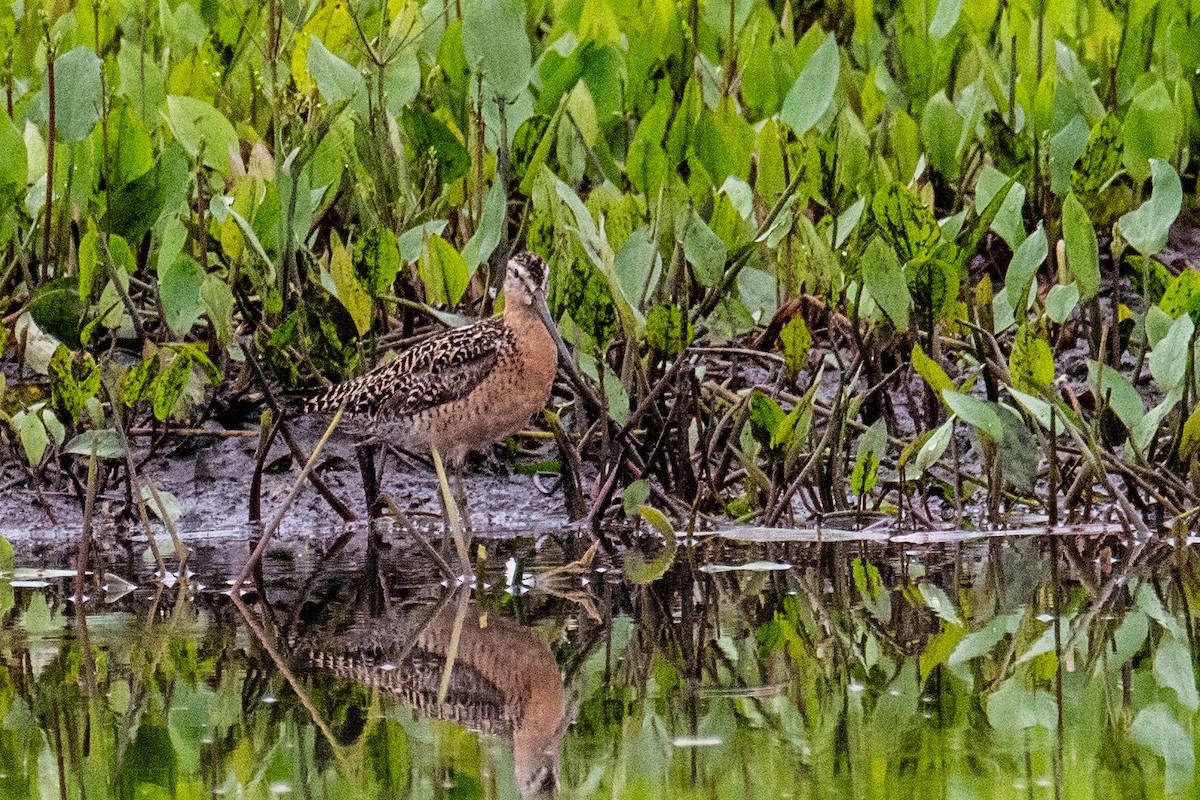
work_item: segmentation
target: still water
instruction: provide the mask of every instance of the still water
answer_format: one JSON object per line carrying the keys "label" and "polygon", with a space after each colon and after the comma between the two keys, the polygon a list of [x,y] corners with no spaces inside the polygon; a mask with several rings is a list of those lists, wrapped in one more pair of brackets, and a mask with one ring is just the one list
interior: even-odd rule
{"label": "still water", "polygon": [[597,798],[1096,798],[1196,796],[1196,622],[1200,599],[1200,552],[1187,542],[1129,545],[1118,535],[951,537],[938,541],[799,541],[768,534],[748,543],[713,535],[680,546],[668,568],[659,544],[648,543],[635,571],[602,549],[588,564],[575,563],[583,546],[549,537],[487,541],[478,549],[476,579],[443,578],[434,559],[395,532],[377,549],[357,540],[333,554],[322,537],[272,548],[257,587],[234,602],[227,585],[246,557],[246,539],[199,540],[183,577],[157,579],[139,554],[107,553],[104,574],[87,577],[86,600],[76,603],[65,551],[20,545],[0,580],[0,798],[511,798],[542,795]]}

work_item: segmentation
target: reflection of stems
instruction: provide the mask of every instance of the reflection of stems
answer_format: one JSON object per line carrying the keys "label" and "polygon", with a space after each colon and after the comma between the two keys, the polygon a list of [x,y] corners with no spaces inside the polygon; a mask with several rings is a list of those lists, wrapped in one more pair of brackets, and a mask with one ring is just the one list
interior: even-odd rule
{"label": "reflection of stems", "polygon": [[464,590],[460,595],[459,603],[456,613],[446,653],[446,661],[439,687],[437,702],[440,706],[444,702],[448,691],[453,668],[456,659],[462,632],[469,604],[470,594],[469,590]]}
{"label": "reflection of stems", "polygon": [[231,596],[237,601],[243,584],[261,559],[267,544],[279,527],[284,517],[295,500],[316,463],[319,455],[342,418],[345,408],[344,402],[334,416],[330,424],[317,444],[292,488],[271,523],[263,532],[253,552],[231,587]]}
{"label": "reflection of stems", "polygon": [[339,743],[306,692],[288,666],[286,662],[272,644],[261,627],[252,617],[241,599],[235,586],[231,598],[249,629],[254,635],[302,704],[309,713],[315,725],[325,738],[343,770],[350,774],[351,770]]}

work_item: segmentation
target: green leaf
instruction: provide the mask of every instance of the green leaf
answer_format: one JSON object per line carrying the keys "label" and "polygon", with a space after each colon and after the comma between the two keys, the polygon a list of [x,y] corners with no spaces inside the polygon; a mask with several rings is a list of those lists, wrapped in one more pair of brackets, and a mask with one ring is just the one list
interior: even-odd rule
{"label": "green leaf", "polygon": [[779,341],[785,364],[785,372],[789,381],[795,381],[800,372],[807,363],[807,358],[813,342],[811,334],[803,317],[797,314],[785,324],[779,333]]}
{"label": "green leaf", "polygon": [[237,151],[239,147],[238,137],[229,120],[209,103],[193,97],[172,95],[167,98],[167,120],[175,137],[192,158],[197,157],[202,142],[204,146],[204,165],[226,177],[230,175],[230,150]]}
{"label": "green leaf", "polygon": [[754,437],[765,447],[770,447],[772,441],[778,428],[784,419],[785,414],[779,404],[760,390],[754,389],[750,396],[750,415],[751,431]]}
{"label": "green leaf", "polygon": [[683,351],[691,342],[693,333],[692,326],[686,315],[678,305],[668,303],[655,306],[648,314],[646,320],[646,343],[662,357],[671,358]]}
{"label": "green leaf", "polygon": [[14,198],[24,194],[27,185],[28,165],[26,146],[21,132],[2,108],[0,108],[0,209],[8,196]]}
{"label": "green leaf", "polygon": [[945,259],[936,256],[923,258],[910,263],[906,268],[905,277],[909,292],[914,301],[914,306],[921,319],[936,322],[940,320],[958,297],[959,289],[958,277],[954,270],[954,265]]}
{"label": "green leaf", "polygon": [[80,337],[83,326],[83,318],[88,306],[80,299],[76,281],[72,278],[62,278],[47,282],[40,288],[30,303],[30,312],[33,320],[43,331],[59,340],[71,350],[77,350],[82,348]]}
{"label": "green leaf", "polygon": [[1154,347],[1150,354],[1149,363],[1150,372],[1161,389],[1169,391],[1179,386],[1186,375],[1188,364],[1188,356],[1195,327],[1191,317],[1187,315],[1180,315],[1172,324],[1166,335]]}
{"label": "green leaf", "polygon": [[233,315],[234,299],[232,291],[226,281],[213,274],[204,275],[200,288],[200,303],[213,325],[218,345],[224,347],[233,342]]}
{"label": "green leaf", "polygon": [[961,13],[963,0],[939,0],[932,20],[929,25],[928,34],[935,39],[940,39],[946,36],[953,28]]}
{"label": "green leaf", "polygon": [[118,397],[126,406],[131,408],[151,396],[154,389],[154,381],[158,374],[159,360],[158,355],[150,355],[126,371],[120,381],[118,388]]}
{"label": "green leaf", "polygon": [[884,238],[905,264],[921,256],[931,255],[941,239],[940,229],[932,212],[921,203],[917,196],[900,183],[894,182],[877,191],[872,201],[872,212]]}
{"label": "green leaf", "polygon": [[663,577],[674,562],[678,547],[673,526],[663,513],[649,506],[643,505],[638,507],[639,514],[657,530],[666,539],[666,544],[660,553],[650,561],[646,561],[639,552],[631,549],[626,551],[624,565],[626,577],[634,584],[647,585]]}
{"label": "green leaf", "polygon": [[820,121],[831,106],[840,76],[840,53],[835,36],[830,32],[805,64],[800,74],[786,96],[779,115],[782,121],[791,127],[797,137],[801,137]]}
{"label": "green leaf", "polygon": [[1009,368],[1014,387],[1021,391],[1035,395],[1039,395],[1049,390],[1054,378],[1054,362],[1052,350],[1044,334],[1029,325],[1022,325],[1018,331],[1013,344],[1009,360]]}
{"label": "green leaf", "polygon": [[695,209],[683,211],[680,219],[676,224],[677,230],[681,233],[683,249],[686,260],[695,268],[697,277],[705,287],[713,287],[721,280],[728,257],[728,248],[724,241],[704,222]]}
{"label": "green leaf", "polygon": [[1041,264],[1045,262],[1048,252],[1048,245],[1044,230],[1039,223],[1037,230],[1018,247],[1011,260],[1005,279],[1005,287],[1010,304],[1016,313],[1023,318],[1030,284]]}
{"label": "green leaf", "polygon": [[1071,190],[1088,204],[1089,208],[1094,208],[1095,199],[1100,191],[1120,168],[1123,150],[1120,136],[1122,128],[1120,120],[1114,114],[1109,114],[1093,129],[1084,151],[1077,165],[1073,168],[1071,178]]}
{"label": "green leaf", "polygon": [[[88,137],[101,115],[102,103],[101,60],[91,48],[85,45],[80,45],[55,59],[55,132],[58,139],[67,142],[80,141]],[[49,101],[48,75],[43,75],[43,84],[35,101],[40,121],[48,121]]]}
{"label": "green leaf", "polygon": [[965,121],[959,111],[943,92],[938,92],[927,103],[921,118],[921,136],[928,154],[930,163],[942,176],[951,181],[957,181],[961,170],[961,153],[959,146],[963,139],[963,128]]}
{"label": "green leaf", "polygon": [[1027,132],[1017,132],[1012,129],[999,111],[993,109],[984,114],[983,118],[985,133],[984,142],[986,151],[991,157],[1000,173],[1023,180],[1032,171],[1033,155],[1033,147]]}
{"label": "green leaf", "polygon": [[401,267],[399,244],[391,230],[381,226],[376,226],[367,229],[354,244],[353,253],[353,262],[357,276],[363,287],[373,298],[390,291]]}
{"label": "green leaf", "polygon": [[927,581],[922,581],[918,586],[920,595],[928,607],[944,621],[951,625],[962,625],[961,620],[953,604],[945,592],[938,586]]}
{"label": "green leaf", "polygon": [[433,157],[438,181],[443,184],[454,182],[466,174],[470,166],[470,157],[465,147],[446,124],[417,105],[406,108],[401,118],[401,123],[414,151],[415,159],[419,165],[424,165],[427,157]]}
{"label": "green leaf", "polygon": [[161,161],[135,179],[116,188],[108,194],[105,213],[99,223],[100,229],[123,237],[129,241],[138,242],[154,224],[164,209],[167,196],[166,187],[161,179],[160,162],[170,157],[165,155]]}
{"label": "green leaf", "polygon": [[[53,395],[76,423],[80,422],[85,398],[80,384],[74,376],[73,361],[71,353],[65,345],[60,344],[56,349],[48,364],[48,374]],[[91,369],[96,369],[94,362]]]}
{"label": "green leaf", "polygon": [[943,398],[953,413],[960,419],[986,434],[995,442],[1000,442],[1003,438],[1003,425],[995,404],[953,390],[945,389],[941,393]]}
{"label": "green leaf", "polygon": [[1169,229],[1179,214],[1182,207],[1182,186],[1177,172],[1168,162],[1158,159],[1150,159],[1150,168],[1153,178],[1153,189],[1150,199],[1134,210],[1125,214],[1119,219],[1117,227],[1122,236],[1145,257],[1152,256],[1166,246]]}
{"label": "green leaf", "polygon": [[1080,293],[1077,284],[1073,282],[1065,285],[1061,284],[1054,285],[1047,294],[1045,304],[1047,317],[1058,324],[1063,324],[1078,305],[1080,300]]}
{"label": "green leaf", "polygon": [[187,348],[176,353],[167,369],[154,384],[153,409],[155,417],[161,421],[170,416],[186,384],[195,360],[193,349]]}
{"label": "green leaf", "polygon": [[1153,674],[1158,684],[1174,691],[1183,707],[1194,714],[1200,708],[1200,694],[1197,690],[1192,657],[1186,642],[1167,637],[1159,645],[1154,654]]}
{"label": "green leaf", "polygon": [[1149,749],[1165,761],[1165,793],[1170,794],[1179,793],[1191,788],[1195,775],[1195,756],[1193,736],[1178,723],[1169,707],[1162,703],[1156,703],[1140,710],[1129,729],[1135,742]]}
{"label": "green leaf", "polygon": [[1124,424],[1132,429],[1138,426],[1145,414],[1143,400],[1140,394],[1127,377],[1112,367],[1088,360],[1089,371],[1088,382],[1089,387],[1096,398],[1110,407]]}
{"label": "green leaf", "polygon": [[346,102],[365,122],[369,112],[366,85],[362,75],[358,69],[329,51],[317,36],[310,34],[307,55],[307,67],[321,95],[328,105],[334,106]]}
{"label": "green leaf", "polygon": [[525,26],[525,4],[519,0],[473,0],[465,4],[463,11],[462,41],[464,54],[472,69],[481,71],[486,82],[492,89],[510,100],[514,100],[527,88],[532,62],[532,50]]}
{"label": "green leaf", "polygon": [[851,479],[851,491],[860,498],[873,490],[878,478],[878,470],[881,458],[886,451],[887,441],[887,431],[885,421],[881,419],[875,422],[859,439],[855,465]]}
{"label": "green leaf", "polygon": [[447,242],[439,236],[434,235],[427,238],[426,249],[419,262],[419,273],[425,288],[427,302],[434,305],[456,305],[461,298],[469,282],[467,265],[460,254]]}
{"label": "green leaf", "polygon": [[473,274],[479,265],[487,261],[499,243],[504,225],[507,207],[505,185],[498,180],[493,183],[485,198],[482,215],[477,229],[463,249],[462,256],[468,270],[468,275]]}
{"label": "green leaf", "polygon": [[954,384],[942,367],[925,353],[919,344],[914,344],[911,357],[914,368],[936,394],[940,397],[944,389],[953,389]]}
{"label": "green leaf", "polygon": [[90,456],[94,453],[98,458],[119,459],[124,459],[127,451],[122,447],[115,431],[111,429],[86,430],[74,438],[63,447],[64,452],[84,456]]}
{"label": "green leaf", "polygon": [[1184,122],[1162,79],[1157,79],[1134,97],[1124,119],[1124,150],[1123,163],[1126,169],[1135,180],[1142,181],[1151,176],[1152,170],[1151,160],[1175,158]]}
{"label": "green leaf", "polygon": [[1193,408],[1185,423],[1179,447],[1179,453],[1180,459],[1186,462],[1200,449],[1200,403]]}
{"label": "green leaf", "polygon": [[872,298],[888,317],[899,331],[903,332],[908,330],[908,316],[913,303],[905,278],[903,269],[893,249],[878,237],[873,237],[862,257],[862,269],[864,283]]}
{"label": "green leaf", "polygon": [[159,296],[163,309],[165,320],[172,332],[181,337],[187,334],[205,311],[200,299],[200,290],[205,277],[205,272],[195,260],[186,254],[181,254],[172,261],[166,270],[159,273]]}
{"label": "green leaf", "polygon": [[1100,285],[1099,251],[1097,237],[1091,220],[1084,206],[1072,192],[1068,194],[1063,207],[1063,232],[1065,243],[1068,273],[1077,285],[1081,301],[1085,302],[1096,296]]}
{"label": "green leaf", "polygon": [[371,297],[362,287],[356,275],[354,265],[349,252],[339,241],[333,244],[331,253],[329,270],[337,298],[347,310],[351,317],[359,334],[364,334],[370,329],[374,312],[374,306]]}
{"label": "green leaf", "polygon": [[23,449],[30,464],[36,466],[40,464],[50,443],[46,428],[39,414],[33,411],[20,411],[13,415],[12,423],[20,440]]}

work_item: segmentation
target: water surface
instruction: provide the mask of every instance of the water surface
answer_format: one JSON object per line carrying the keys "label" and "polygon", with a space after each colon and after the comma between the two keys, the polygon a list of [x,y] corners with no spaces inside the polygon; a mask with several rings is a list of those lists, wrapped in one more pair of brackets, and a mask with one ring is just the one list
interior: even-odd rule
{"label": "water surface", "polygon": [[106,552],[105,575],[87,577],[85,602],[75,603],[75,578],[38,568],[69,568],[70,549],[21,547],[0,581],[0,798],[504,798],[553,793],[563,797],[1076,798],[1195,796],[1195,633],[1200,563],[1194,544],[1127,544],[1119,534],[946,538],[932,543],[746,533],[749,542],[709,535],[680,547],[664,573],[661,543],[645,542],[642,563],[629,581],[619,554],[562,570],[588,544],[535,536],[485,542],[475,580],[451,579],[407,537],[392,532],[383,548],[365,547],[361,537],[330,557],[328,536],[274,546],[255,590],[234,603],[227,589],[248,551],[245,539],[222,537],[197,542],[187,575],[158,579],[141,553]]}

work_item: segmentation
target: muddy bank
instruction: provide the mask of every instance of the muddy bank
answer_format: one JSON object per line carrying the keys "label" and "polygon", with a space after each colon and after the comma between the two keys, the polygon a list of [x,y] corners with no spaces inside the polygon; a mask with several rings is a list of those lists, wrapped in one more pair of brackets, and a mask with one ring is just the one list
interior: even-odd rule
{"label": "muddy bank", "polygon": [[[183,539],[245,536],[257,437],[195,436],[179,441],[173,440],[140,469],[140,475],[175,497],[182,509],[177,526]],[[470,463],[463,475],[475,534],[486,537],[511,536],[562,529],[567,523],[561,492],[555,491],[553,475],[539,481],[493,459],[478,458]],[[0,492],[0,534],[13,541],[41,541],[77,537],[82,529],[82,504],[68,481],[49,482],[37,490],[27,482],[16,483],[15,469],[0,473],[0,485],[15,483]],[[436,475],[421,463],[389,456],[382,488],[401,510],[420,518],[440,517]],[[335,433],[320,457],[318,470],[328,487],[360,518],[366,517],[353,437]],[[310,485],[306,485],[279,528],[282,538],[321,537],[326,531],[342,528],[343,520]],[[262,518],[266,523],[275,516],[295,482],[301,465],[276,461],[289,455],[285,444],[274,445],[267,461],[287,465],[263,475]],[[140,523],[117,516],[124,505],[124,492],[113,488],[97,498],[97,527],[101,535],[143,537]],[[300,446],[310,448],[324,430],[322,419],[298,419],[291,424]]]}

